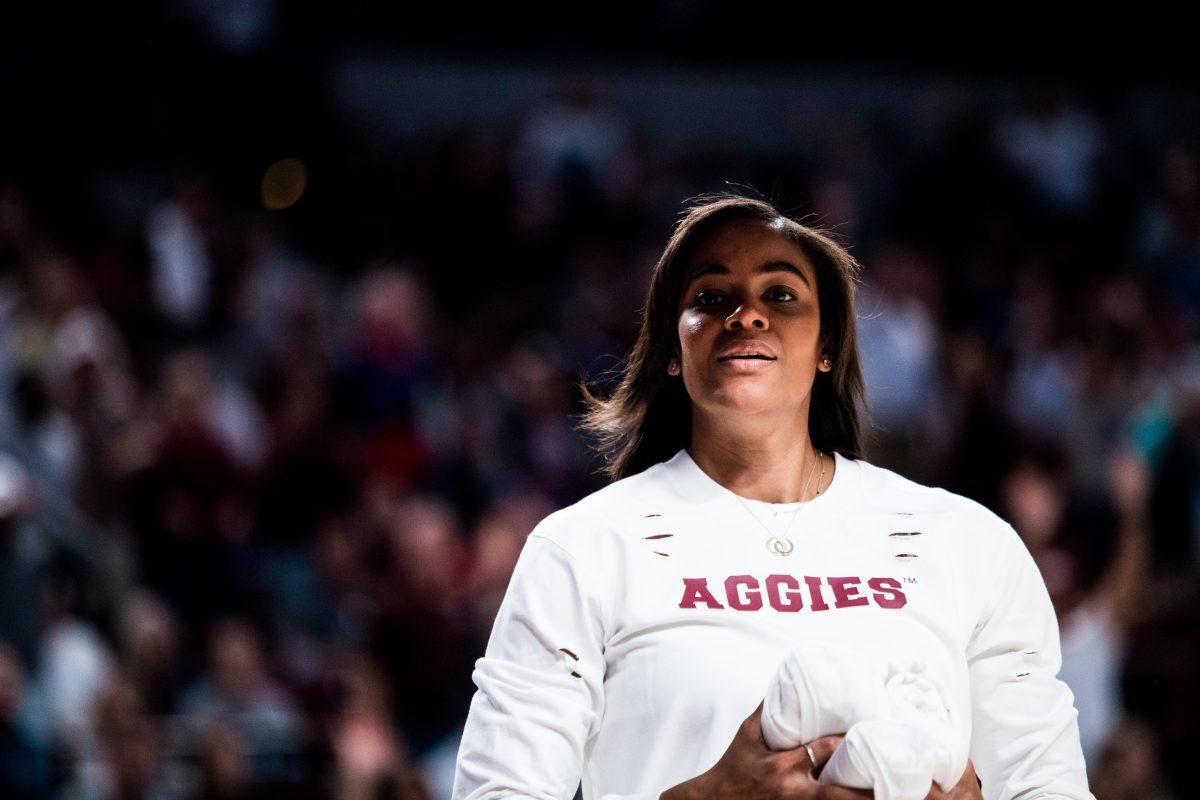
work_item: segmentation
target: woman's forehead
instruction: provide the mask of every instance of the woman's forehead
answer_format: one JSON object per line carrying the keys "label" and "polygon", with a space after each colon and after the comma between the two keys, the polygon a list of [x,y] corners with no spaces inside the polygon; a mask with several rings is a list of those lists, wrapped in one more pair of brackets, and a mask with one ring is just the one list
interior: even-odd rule
{"label": "woman's forehead", "polygon": [[697,244],[692,254],[689,266],[699,266],[701,262],[714,261],[735,261],[748,255],[754,255],[766,252],[790,257],[807,262],[806,256],[802,248],[784,233],[781,224],[757,219],[738,219],[722,223],[704,236]]}
{"label": "woman's forehead", "polygon": [[710,233],[698,245],[689,258],[682,277],[685,285],[702,274],[726,274],[736,271],[765,271],[766,265],[781,263],[794,265],[803,275],[808,276],[807,282],[815,282],[815,270],[804,249],[773,224],[758,220],[736,220],[724,224]]}

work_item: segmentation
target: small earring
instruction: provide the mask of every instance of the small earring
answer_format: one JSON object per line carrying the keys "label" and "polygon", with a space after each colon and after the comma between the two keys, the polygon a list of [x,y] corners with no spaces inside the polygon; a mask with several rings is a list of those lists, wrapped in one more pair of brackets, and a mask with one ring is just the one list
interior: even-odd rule
{"label": "small earring", "polygon": [[667,372],[671,375],[675,375],[679,374],[679,368],[678,364],[675,359],[671,359],[668,366]]}
{"label": "small earring", "polygon": [[821,363],[823,367],[827,369],[831,368],[832,363],[830,357],[824,357]]}

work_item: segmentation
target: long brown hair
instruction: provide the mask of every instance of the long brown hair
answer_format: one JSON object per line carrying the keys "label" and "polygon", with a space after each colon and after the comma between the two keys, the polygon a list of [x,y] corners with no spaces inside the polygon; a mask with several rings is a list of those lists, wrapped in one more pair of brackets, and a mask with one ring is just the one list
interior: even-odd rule
{"label": "long brown hair", "polygon": [[610,397],[600,397],[585,378],[579,385],[587,409],[580,415],[578,427],[592,436],[605,461],[602,471],[614,480],[629,476],[667,459],[691,442],[691,402],[681,378],[667,375],[666,367],[679,348],[676,314],[685,282],[686,268],[698,244],[721,225],[734,220],[757,219],[769,223],[804,252],[816,270],[822,334],[826,336],[833,369],[828,373],[818,372],[813,385],[809,421],[809,433],[814,446],[826,452],[837,451],[850,458],[863,457],[859,410],[865,408],[864,386],[857,347],[854,302],[860,266],[854,257],[825,231],[797,222],[769,202],[726,191],[690,198],[653,272],[641,316],[641,329],[631,353],[615,371],[621,376]]}

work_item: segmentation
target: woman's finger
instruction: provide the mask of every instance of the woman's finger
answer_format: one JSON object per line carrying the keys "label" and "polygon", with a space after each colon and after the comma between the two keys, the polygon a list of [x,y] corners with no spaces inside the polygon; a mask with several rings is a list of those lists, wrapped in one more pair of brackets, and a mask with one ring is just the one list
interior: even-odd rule
{"label": "woman's finger", "polygon": [[872,791],[868,790],[849,789],[841,786],[820,784],[814,800],[873,800],[874,795]]}
{"label": "woman's finger", "polygon": [[819,774],[821,770],[831,757],[833,753],[844,737],[840,735],[831,735],[819,738],[809,742],[807,746],[812,752],[815,762],[813,765],[813,774]]}
{"label": "woman's finger", "polygon": [[981,800],[982,796],[981,786],[972,762],[968,759],[967,766],[961,779],[948,796],[952,800]]}
{"label": "woman's finger", "polygon": [[756,726],[761,730],[761,716],[765,701],[761,701],[756,708],[743,722],[741,727],[745,730],[749,731]]}

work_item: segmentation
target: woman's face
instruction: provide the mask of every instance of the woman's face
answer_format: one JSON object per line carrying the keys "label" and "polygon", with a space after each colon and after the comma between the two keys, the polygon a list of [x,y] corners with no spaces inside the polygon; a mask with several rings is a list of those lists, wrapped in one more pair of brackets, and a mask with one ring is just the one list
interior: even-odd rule
{"label": "woman's face", "polygon": [[823,347],[816,272],[802,250],[769,223],[757,220],[736,220],[720,226],[698,245],[687,268],[678,314],[678,331],[683,381],[694,405],[712,413],[799,413],[807,409],[815,371],[830,369],[820,364]]}

